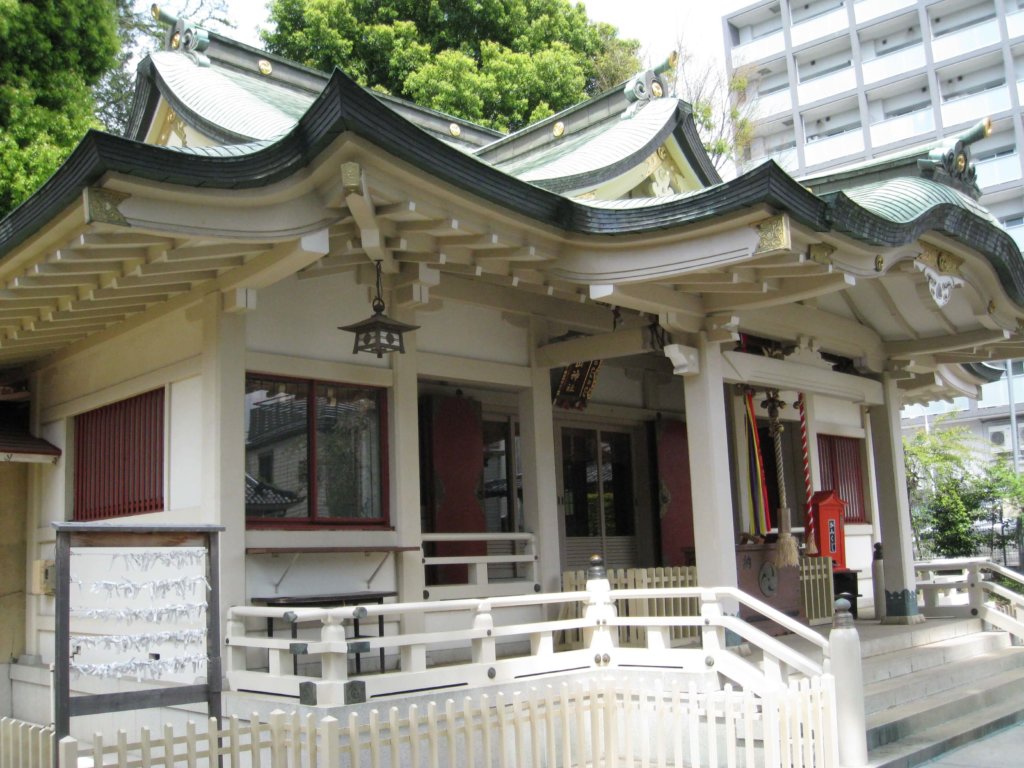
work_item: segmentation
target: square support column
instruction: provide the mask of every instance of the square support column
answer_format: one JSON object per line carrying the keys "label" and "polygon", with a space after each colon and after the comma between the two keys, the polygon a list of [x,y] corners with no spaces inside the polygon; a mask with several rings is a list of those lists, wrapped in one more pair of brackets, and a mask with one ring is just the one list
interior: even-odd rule
{"label": "square support column", "polygon": [[[417,602],[424,599],[425,577],[423,564],[419,456],[418,371],[418,346],[415,332],[404,337],[405,354],[391,353],[391,366],[394,376],[389,409],[392,430],[389,441],[390,492],[391,520],[396,532],[398,545],[417,547],[414,551],[396,553],[398,602]],[[402,633],[415,633],[424,631],[422,615],[402,615]],[[393,315],[398,320],[412,323],[415,319],[414,311],[398,309]]]}
{"label": "square support column", "polygon": [[870,409],[870,426],[874,454],[872,458],[874,465],[884,558],[885,617],[882,623],[893,624],[911,624],[925,621],[918,611],[912,547],[912,531],[906,481],[900,417],[900,396],[896,380],[889,375],[882,375],[884,404]]}
{"label": "square support column", "polygon": [[684,375],[684,391],[688,437],[693,448],[699,440],[699,449],[690,449],[689,454],[698,583],[703,587],[722,586],[736,587],[738,583],[735,562],[736,539],[730,470],[722,355],[719,344],[708,341],[706,334],[702,333],[697,346],[699,365],[696,375]]}
{"label": "square support column", "polygon": [[237,576],[245,574],[245,383],[246,317],[245,313],[228,313],[223,310],[222,294],[215,292],[205,297],[199,309],[203,332],[201,372],[203,431],[202,447],[204,470],[202,491],[203,523],[224,525],[225,529],[220,538],[220,562],[222,574],[232,575],[221,580],[220,604],[222,627],[229,607],[246,604],[246,578]]}
{"label": "square support column", "polygon": [[[556,461],[550,370],[535,364],[531,367],[529,388],[519,391],[518,406],[520,422],[520,446],[522,469],[523,517],[526,529],[534,534],[537,549],[536,580],[544,592],[561,591],[561,557],[559,547],[559,510],[557,498]],[[536,349],[539,345],[539,329],[533,328],[531,332],[531,348]]]}

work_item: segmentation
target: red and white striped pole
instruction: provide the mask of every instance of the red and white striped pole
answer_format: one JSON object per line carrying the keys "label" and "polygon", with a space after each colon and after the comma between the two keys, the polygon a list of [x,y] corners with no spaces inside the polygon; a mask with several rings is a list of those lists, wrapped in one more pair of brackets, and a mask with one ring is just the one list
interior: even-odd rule
{"label": "red and white striped pole", "polygon": [[814,538],[813,523],[811,512],[811,504],[814,490],[811,477],[808,432],[805,401],[804,393],[800,393],[796,404],[800,417],[800,429],[805,491],[805,509],[804,536],[806,544],[806,554],[810,556],[818,555],[818,553]]}

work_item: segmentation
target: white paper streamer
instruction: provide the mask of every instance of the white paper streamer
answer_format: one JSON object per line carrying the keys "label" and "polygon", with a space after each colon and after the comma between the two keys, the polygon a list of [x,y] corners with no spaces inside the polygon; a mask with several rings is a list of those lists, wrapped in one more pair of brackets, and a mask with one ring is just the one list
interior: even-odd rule
{"label": "white paper streamer", "polygon": [[116,650],[121,652],[132,651],[147,651],[154,646],[171,645],[175,647],[185,647],[190,645],[205,644],[206,640],[206,631],[202,629],[197,629],[126,635],[94,635],[74,636],[70,637],[70,647],[79,649],[99,647],[108,650]]}
{"label": "white paper streamer", "polygon": [[112,566],[119,561],[123,561],[125,570],[147,571],[156,565],[171,566],[181,569],[185,567],[193,566],[205,562],[206,552],[205,548],[190,548],[184,547],[171,550],[127,551],[112,555]]}
{"label": "white paper streamer", "polygon": [[170,620],[180,621],[188,619],[195,620],[201,618],[207,607],[206,602],[135,608],[92,608],[76,609],[72,612],[77,616],[82,616],[92,619],[120,621],[130,625],[135,621],[158,622]]}
{"label": "white paper streamer", "polygon": [[104,594],[108,597],[116,596],[127,598],[135,598],[144,593],[155,599],[164,599],[171,595],[176,596],[181,599],[194,595],[199,586],[209,589],[209,584],[204,576],[187,576],[174,579],[161,579],[145,582],[136,582],[130,579],[112,580],[106,580],[94,582],[90,585],[90,591],[96,594]]}
{"label": "white paper streamer", "polygon": [[195,673],[208,662],[205,654],[194,654],[164,659],[139,659],[133,658],[127,661],[101,664],[71,664],[71,671],[76,674],[104,678],[116,678],[133,677],[139,680],[146,679],[156,679],[169,672],[179,673],[190,669]]}

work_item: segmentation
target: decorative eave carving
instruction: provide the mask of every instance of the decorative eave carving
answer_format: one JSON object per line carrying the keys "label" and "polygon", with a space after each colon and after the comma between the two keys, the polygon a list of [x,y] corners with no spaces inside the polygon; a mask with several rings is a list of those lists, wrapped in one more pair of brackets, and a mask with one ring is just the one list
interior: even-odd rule
{"label": "decorative eave carving", "polygon": [[951,297],[953,289],[962,285],[964,281],[961,274],[962,259],[930,246],[923,245],[921,253],[914,262],[915,267],[924,274],[927,280],[929,292],[938,307],[943,307],[948,303]]}
{"label": "decorative eave carving", "polygon": [[814,262],[826,266],[832,266],[832,255],[837,251],[835,247],[826,243],[811,243],[808,248],[808,258]]}
{"label": "decorative eave carving", "polygon": [[97,187],[89,187],[84,191],[86,219],[86,223],[102,223],[123,226],[131,225],[119,209],[120,205],[131,197],[130,195]]}
{"label": "decorative eave carving", "polygon": [[777,252],[783,252],[792,250],[792,239],[789,218],[784,214],[761,221],[761,222],[753,226],[758,233],[758,243],[754,254],[759,256]]}

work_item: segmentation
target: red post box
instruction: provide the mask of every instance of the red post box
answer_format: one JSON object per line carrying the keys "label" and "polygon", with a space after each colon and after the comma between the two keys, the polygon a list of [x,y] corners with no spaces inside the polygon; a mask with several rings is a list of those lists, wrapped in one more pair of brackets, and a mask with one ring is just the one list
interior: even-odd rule
{"label": "red post box", "polygon": [[815,492],[811,499],[812,535],[820,556],[827,556],[832,559],[834,570],[846,570],[845,550],[844,513],[846,504],[833,489]]}

